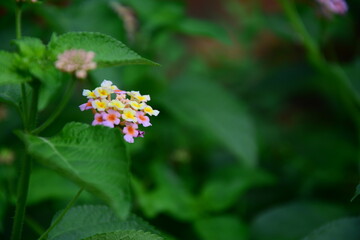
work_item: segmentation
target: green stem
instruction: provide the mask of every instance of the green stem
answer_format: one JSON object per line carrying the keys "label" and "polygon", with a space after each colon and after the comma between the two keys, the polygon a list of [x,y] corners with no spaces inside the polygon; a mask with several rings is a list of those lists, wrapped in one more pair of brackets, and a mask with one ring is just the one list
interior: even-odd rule
{"label": "green stem", "polygon": [[28,108],[29,108],[27,99],[26,90],[26,85],[27,84],[23,83],[21,85],[21,98],[22,96],[21,105],[21,114],[23,122],[24,129],[27,130],[29,128],[28,123]]}
{"label": "green stem", "polygon": [[[27,196],[28,192],[29,184],[31,169],[31,159],[26,153],[23,158],[21,169],[19,182],[18,182],[16,207],[14,221],[12,229],[11,240],[20,240],[21,238],[23,225],[25,214]],[[22,100],[22,115],[24,126],[25,131],[29,128],[28,122],[28,105],[26,93],[26,88],[25,83],[21,84]],[[19,2],[16,7],[15,14],[16,38],[21,40],[21,18],[22,12],[21,5],[23,5]]]}
{"label": "green stem", "polygon": [[40,83],[37,79],[35,79],[32,84],[32,96],[31,105],[29,110],[30,110],[28,115],[29,117],[28,122],[29,120],[29,127],[30,129],[34,129],[36,125],[37,116],[38,108],[39,93]]}
{"label": "green stem", "polygon": [[31,168],[31,159],[26,153],[23,159],[19,182],[18,185],[17,200],[15,214],[14,222],[12,230],[11,240],[20,240],[21,238],[22,231],[25,213],[26,202],[27,198]]}
{"label": "green stem", "polygon": [[41,225],[33,219],[28,216],[25,216],[25,223],[36,233],[40,235],[45,231]]}
{"label": "green stem", "polygon": [[22,9],[21,2],[19,2],[16,7],[15,14],[15,16],[16,20],[15,18],[16,30],[16,37],[17,39],[21,39],[22,34],[21,31],[21,23]]}
{"label": "green stem", "polygon": [[[23,83],[21,84],[22,102],[22,110],[21,108],[22,113],[23,114],[21,114],[24,125],[24,129],[28,129],[27,123],[28,123],[27,115],[28,111],[28,104],[26,94],[26,87],[25,83]],[[15,25],[16,39],[21,39],[22,35],[21,26],[22,6],[22,2],[18,2],[15,11]]]}
{"label": "green stem", "polygon": [[38,240],[40,240],[44,239],[53,228],[59,223],[69,210],[72,207],[79,197],[84,189],[85,188],[81,188],[78,192],[69,203],[66,207],[56,219],[50,227],[42,234]]}
{"label": "green stem", "polygon": [[298,34],[307,50],[309,59],[317,66],[321,66],[324,60],[319,50],[318,45],[312,38],[311,36],[304,25],[296,10],[294,6],[293,0],[279,0],[279,1],[283,8],[287,16],[287,17],[293,26],[293,27]]}
{"label": "green stem", "polygon": [[58,107],[48,119],[40,126],[31,132],[34,134],[38,134],[39,133],[48,127],[59,115],[63,110],[67,104],[70,99],[70,98],[72,95],[73,91],[76,81],[73,79],[71,79],[68,87],[66,90],[65,95],[60,104]]}
{"label": "green stem", "polygon": [[300,36],[308,55],[310,61],[317,69],[321,74],[327,78],[324,83],[324,87],[327,87],[329,84],[328,80],[332,79],[334,87],[332,90],[337,92],[340,98],[343,102],[348,111],[352,116],[356,123],[356,124],[360,124],[360,118],[359,114],[360,100],[358,95],[354,90],[350,81],[340,66],[328,63],[322,55],[318,45],[311,36],[304,25],[302,21],[295,8],[293,0],[279,0],[279,1],[283,8],[287,17],[295,30]]}

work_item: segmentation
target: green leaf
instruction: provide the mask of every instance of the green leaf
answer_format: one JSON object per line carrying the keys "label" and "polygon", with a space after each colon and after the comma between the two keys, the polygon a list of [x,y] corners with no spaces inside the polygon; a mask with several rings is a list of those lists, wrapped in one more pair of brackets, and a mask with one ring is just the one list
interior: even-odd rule
{"label": "green leaf", "polygon": [[[142,219],[134,215],[130,215],[126,220],[120,220],[112,210],[106,206],[94,205],[85,205],[72,208],[69,210],[61,221],[49,234],[48,240],[77,240],[92,236],[95,234],[112,232],[120,230],[142,230],[156,234],[160,233]],[[56,220],[56,214],[54,218]]]}
{"label": "green leaf", "polygon": [[183,121],[213,135],[217,139],[219,143],[224,145],[240,159],[244,163],[249,166],[255,166],[257,151],[252,123],[240,102],[234,98],[219,85],[209,80],[207,81],[197,78],[195,79],[190,77],[176,81],[166,95],[162,97],[161,103]]}
{"label": "green leaf", "polygon": [[40,81],[41,81],[39,99],[39,105],[38,107],[41,112],[44,109],[48,106],[50,102],[59,91],[61,91],[61,85],[67,84],[67,79],[64,78],[69,76],[65,74],[56,69],[53,62],[45,61],[39,63],[34,63],[29,70],[32,75]]}
{"label": "green leaf", "polygon": [[[30,80],[30,78],[26,77],[24,77],[17,72],[16,73],[17,56],[16,54],[3,51],[0,51],[0,85],[9,84],[16,84],[25,82]],[[1,92],[3,92],[2,89]]]}
{"label": "green leaf", "polygon": [[[2,85],[0,89],[0,101],[5,102],[11,104],[16,107],[19,107],[21,100],[21,89],[20,85],[14,84],[5,84],[7,85]],[[0,74],[1,76],[1,72]]]}
{"label": "green leaf", "polygon": [[[289,240],[300,239],[306,236],[310,232],[319,227],[325,223],[346,215],[346,212],[341,208],[337,206],[321,203],[308,202],[310,203],[295,203],[271,209],[262,214],[256,218],[252,225],[251,231],[252,233],[252,239],[257,240]],[[333,238],[336,239],[347,239],[345,238]]]}
{"label": "green leaf", "polygon": [[133,188],[138,198],[138,201],[147,217],[154,217],[161,213],[167,213],[178,219],[185,220],[196,219],[199,215],[198,209],[196,205],[196,201],[177,174],[163,164],[157,162],[152,165],[151,174],[155,179],[155,185],[151,190],[147,189],[140,181],[135,178],[132,179]]}
{"label": "green leaf", "polygon": [[316,230],[304,239],[305,240],[336,240],[340,239],[349,240],[356,240],[360,239],[360,217],[355,217],[357,218],[345,218],[334,221],[323,226]]}
{"label": "green leaf", "polygon": [[358,184],[356,188],[356,190],[354,195],[351,200],[352,201],[354,201],[360,194],[360,184]]}
{"label": "green leaf", "polygon": [[247,228],[245,224],[235,217],[230,215],[226,215],[222,216],[212,217],[205,218],[195,221],[194,225],[195,229],[200,236],[202,240],[224,240],[247,239]]}
{"label": "green leaf", "polygon": [[67,50],[74,49],[82,49],[95,52],[95,60],[99,67],[105,67],[123,65],[138,64],[142,64],[157,65],[157,64],[147,59],[143,58],[119,41],[114,38],[104,34],[99,33],[87,32],[71,32],[58,36],[53,36],[49,44],[49,49],[52,53],[54,58],[59,54],[60,54]]}
{"label": "green leaf", "polygon": [[[46,200],[53,199],[67,201],[73,197],[79,189],[77,185],[67,179],[62,177],[50,170],[49,170],[42,167],[32,170],[30,181],[28,198],[27,199],[27,205],[32,205]],[[79,199],[82,200],[87,199],[85,200],[91,199],[90,195],[86,192],[83,192]],[[46,181],[43,180],[46,179]]]}
{"label": "green leaf", "polygon": [[220,211],[225,209],[229,207],[234,204],[244,192],[252,187],[259,185],[271,183],[273,181],[270,176],[258,170],[245,169],[239,166],[232,166],[221,170],[213,177],[206,182],[204,187],[201,192],[198,201],[199,201],[198,205],[205,211]]}
{"label": "green leaf", "polygon": [[213,23],[208,22],[195,19],[191,19],[187,18],[179,22],[178,29],[181,32],[189,35],[200,36],[208,37],[216,39],[220,41],[225,44],[229,44],[231,42],[228,33],[221,27]]}
{"label": "green leaf", "polygon": [[163,238],[157,235],[148,232],[132,230],[127,230],[129,231],[121,231],[109,233],[98,234],[82,240],[163,240]]}
{"label": "green leaf", "polygon": [[23,38],[16,40],[13,41],[14,43],[18,48],[20,54],[24,57],[38,58],[42,58],[43,57],[46,50],[46,46],[42,43],[40,39],[36,38],[28,37],[23,37]]}
{"label": "green leaf", "polygon": [[114,129],[101,126],[94,126],[78,123],[69,123],[63,129],[61,133],[54,137],[50,138],[46,138],[29,135],[23,135],[29,152],[44,165],[56,171],[60,174],[71,180],[102,199],[113,208],[120,217],[124,219],[127,215],[130,207],[129,180],[129,167],[126,157],[125,148],[122,135],[118,129]]}

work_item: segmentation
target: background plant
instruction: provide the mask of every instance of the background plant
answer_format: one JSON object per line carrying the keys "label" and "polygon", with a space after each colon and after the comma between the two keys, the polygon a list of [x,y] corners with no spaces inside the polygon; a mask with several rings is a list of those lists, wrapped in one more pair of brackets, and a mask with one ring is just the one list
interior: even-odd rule
{"label": "background plant", "polygon": [[[158,107],[161,113],[146,137],[130,146],[133,198],[132,211],[148,220],[159,229],[180,239],[301,239],[329,239],[336,234],[349,234],[338,239],[358,239],[358,232],[351,227],[358,225],[358,200],[350,201],[358,180],[358,65],[358,2],[348,1],[349,11],[344,16],[323,17],[316,2],[270,1],[212,1],[203,5],[201,1],[133,1],[47,1],[42,5],[29,5],[24,14],[23,35],[40,37],[44,43],[49,42],[52,30],[61,35],[69,31],[93,31],[113,36],[151,60],[161,63],[162,67],[131,66],[98,69],[90,73],[88,82],[79,82],[74,91],[81,93],[82,88],[95,88],[104,79],[112,79],[120,88],[138,90],[152,95],[152,105]],[[54,213],[63,208],[79,189],[73,183],[34,162],[28,201],[29,206],[23,233],[30,239],[38,237],[33,229],[47,228]],[[1,210],[5,240],[10,234],[16,185],[15,169],[21,163],[19,159],[10,165],[1,165]],[[22,127],[15,108],[2,105],[7,113],[1,124],[2,159],[20,158],[20,140],[11,132]],[[83,101],[81,94],[74,94],[60,117],[40,134],[47,137],[57,134],[68,121],[88,122],[90,117],[79,112],[78,107]],[[7,10],[1,16],[1,49],[14,51],[14,45],[7,44],[14,38],[14,5],[4,1],[1,8]],[[54,92],[60,94],[65,87],[52,79],[50,71],[46,71],[47,95],[40,97],[38,124],[43,123],[51,115],[53,100],[46,100]],[[91,218],[81,211],[101,212],[112,211],[101,207],[74,207],[63,220],[73,224],[72,216]],[[38,158],[47,153],[37,147],[37,138],[26,135],[27,141],[36,142],[28,149]],[[83,192],[77,201],[79,205],[86,203],[100,203],[100,200]],[[8,102],[20,95],[8,85],[0,88],[15,92],[1,97]],[[72,133],[64,131],[56,140],[58,145]],[[106,231],[125,229],[114,221],[113,227]],[[25,68],[15,70],[27,76],[36,73],[24,74]],[[71,126],[83,131],[83,125],[76,124]],[[59,223],[58,227],[67,228]]]}

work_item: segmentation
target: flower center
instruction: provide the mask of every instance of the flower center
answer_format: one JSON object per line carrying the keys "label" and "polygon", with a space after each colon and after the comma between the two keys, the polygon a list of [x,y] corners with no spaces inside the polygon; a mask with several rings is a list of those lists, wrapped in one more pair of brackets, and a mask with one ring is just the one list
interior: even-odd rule
{"label": "flower center", "polygon": [[108,116],[108,120],[111,121],[115,121],[116,120],[116,116],[113,114],[109,114]]}
{"label": "flower center", "polygon": [[128,126],[127,130],[128,128],[128,132],[130,135],[134,135],[135,134],[135,130],[132,126]]}

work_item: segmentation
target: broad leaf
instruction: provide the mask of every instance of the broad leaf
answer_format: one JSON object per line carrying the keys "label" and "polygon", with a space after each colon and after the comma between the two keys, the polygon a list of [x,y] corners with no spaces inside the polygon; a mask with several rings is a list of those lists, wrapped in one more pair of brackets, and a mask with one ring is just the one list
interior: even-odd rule
{"label": "broad leaf", "polygon": [[[27,201],[27,205],[37,204],[43,201],[51,199],[62,200],[66,202],[74,196],[79,189],[79,187],[72,182],[60,176],[52,171],[42,167],[32,170],[30,181],[29,190]],[[87,200],[92,199],[90,194],[86,192],[83,192],[78,200]],[[46,181],[43,180],[46,179]]]}
{"label": "broad leaf", "polygon": [[[5,102],[11,104],[16,107],[19,107],[21,99],[21,89],[20,85],[14,84],[5,84],[7,85],[2,85],[0,88],[0,100],[1,102]],[[29,93],[29,91],[26,92]],[[1,72],[0,74],[1,76]]]}
{"label": "broad leaf", "polygon": [[[257,151],[252,123],[249,118],[246,112],[237,99],[233,98],[230,94],[223,90],[221,86],[210,80],[206,81],[199,79],[188,78],[181,79],[175,83],[169,91],[167,95],[163,96],[161,103],[185,122],[189,124],[194,125],[203,131],[211,133],[217,139],[220,144],[224,144],[231,151],[243,162],[249,166],[255,166]],[[198,134],[202,134],[199,130]]]}
{"label": "broad leaf", "polygon": [[[252,233],[252,239],[257,240],[289,240],[300,239],[306,236],[310,232],[319,227],[325,223],[346,215],[346,212],[340,207],[322,203],[295,203],[271,209],[257,217],[252,225],[251,231]],[[336,239],[347,239],[345,238],[333,238]]]}
{"label": "broad leaf", "polygon": [[112,66],[122,65],[137,64],[144,64],[157,65],[157,64],[147,59],[143,58],[119,41],[112,37],[100,33],[86,32],[72,32],[57,36],[53,36],[49,44],[49,49],[53,55],[53,58],[67,50],[74,49],[82,49],[95,52],[95,60],[99,67]]}
{"label": "broad leaf", "polygon": [[160,233],[140,218],[134,215],[130,215],[126,220],[120,220],[111,209],[105,206],[95,205],[86,205],[75,207],[69,210],[61,221],[49,234],[48,240],[76,240],[81,239],[95,235],[95,234],[112,232],[122,230],[142,230],[156,234]]}
{"label": "broad leaf", "polygon": [[200,236],[204,240],[233,240],[237,239],[239,240],[243,239],[247,239],[247,226],[234,216],[228,215],[223,215],[225,216],[210,217],[197,220],[194,225],[195,229]]}
{"label": "broad leaf", "polygon": [[132,180],[134,191],[138,198],[138,200],[145,214],[149,217],[154,217],[161,213],[167,213],[178,219],[185,220],[196,219],[199,215],[198,209],[196,205],[197,203],[191,193],[186,187],[184,183],[176,173],[162,164],[157,162],[152,165],[151,174],[155,179],[155,186],[150,190],[145,187],[140,181],[135,178]]}
{"label": "broad leaf", "polygon": [[33,66],[29,69],[31,74],[40,81],[41,81],[39,99],[39,105],[38,107],[40,111],[46,108],[49,104],[54,98],[59,91],[62,91],[61,86],[67,83],[69,80],[64,78],[68,77],[68,75],[63,73],[56,69],[53,62],[43,61],[45,62],[31,64]]}
{"label": "broad leaf", "polygon": [[268,184],[272,182],[272,178],[268,175],[258,170],[246,169],[242,167],[238,166],[232,166],[221,170],[213,177],[209,179],[206,183],[200,194],[198,201],[199,201],[199,205],[203,211],[220,211],[225,209],[229,207],[234,204],[245,191],[255,186],[259,185]]}
{"label": "broad leaf", "polygon": [[61,133],[54,137],[50,138],[46,138],[29,135],[24,136],[27,146],[29,152],[44,165],[56,171],[101,198],[114,209],[120,218],[125,218],[129,211],[130,206],[129,199],[129,168],[125,152],[125,148],[122,136],[118,129],[113,129],[102,126],[91,126],[79,123],[69,123],[64,128]]}
{"label": "broad leaf", "polygon": [[[17,64],[16,62],[17,56],[16,54],[3,51],[0,51],[0,85],[9,84],[13,84],[22,83],[30,80],[30,78],[22,76],[16,70]],[[0,92],[3,92],[2,87]]]}
{"label": "broad leaf", "polygon": [[20,54],[24,57],[37,58],[41,58],[43,57],[46,50],[46,46],[42,43],[40,39],[36,38],[28,37],[23,37],[23,38],[16,40],[13,41],[18,48]]}
{"label": "broad leaf", "polygon": [[360,239],[360,218],[358,217],[356,218],[345,218],[334,221],[323,226],[316,230],[304,239],[305,240],[343,240],[356,240]]}
{"label": "broad leaf", "polygon": [[157,235],[139,230],[140,231],[133,230],[130,230],[126,231],[121,231],[108,233],[98,234],[82,240],[163,240],[163,238]]}

